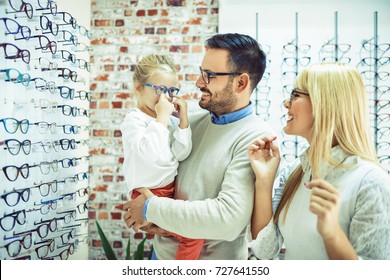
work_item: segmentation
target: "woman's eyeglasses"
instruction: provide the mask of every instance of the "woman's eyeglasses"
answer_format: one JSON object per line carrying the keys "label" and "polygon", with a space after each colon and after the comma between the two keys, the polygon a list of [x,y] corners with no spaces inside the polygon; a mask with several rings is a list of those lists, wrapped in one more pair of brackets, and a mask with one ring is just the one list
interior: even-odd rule
{"label": "woman's eyeglasses", "polygon": [[303,95],[310,96],[308,93],[298,89],[293,89],[290,95],[290,98],[284,101],[283,103],[289,102],[288,103],[290,104],[295,100],[301,96],[299,95]]}

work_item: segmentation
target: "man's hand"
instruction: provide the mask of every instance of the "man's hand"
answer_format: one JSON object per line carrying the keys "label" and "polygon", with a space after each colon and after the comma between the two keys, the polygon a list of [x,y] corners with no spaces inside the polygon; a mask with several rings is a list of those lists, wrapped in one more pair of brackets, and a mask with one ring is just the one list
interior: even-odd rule
{"label": "man's hand", "polygon": [[169,232],[163,229],[152,223],[147,223],[149,224],[140,228],[141,230],[146,232],[150,234],[153,234],[161,236],[169,236],[173,235]]}
{"label": "man's hand", "polygon": [[149,224],[148,222],[144,220],[143,215],[143,209],[145,202],[147,198],[145,194],[141,193],[137,198],[130,201],[124,204],[123,208],[126,212],[124,215],[124,220],[127,226],[131,228],[131,226],[136,233],[140,228]]}

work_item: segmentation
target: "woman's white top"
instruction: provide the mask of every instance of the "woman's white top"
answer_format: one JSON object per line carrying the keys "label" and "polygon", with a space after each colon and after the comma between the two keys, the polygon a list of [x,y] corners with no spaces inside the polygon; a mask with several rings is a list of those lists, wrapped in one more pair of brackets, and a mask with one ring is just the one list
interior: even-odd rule
{"label": "woman's white top", "polygon": [[[383,169],[372,163],[348,154],[337,145],[332,150],[332,157],[336,162],[343,163],[342,167],[336,167],[324,162],[321,167],[321,176],[340,191],[341,195],[339,218],[339,223],[358,255],[360,259],[390,259],[390,177]],[[311,190],[306,188],[303,183],[310,181],[311,169],[307,161],[307,150],[300,157],[304,174],[300,185],[289,207],[285,222],[283,222],[284,208],[279,217],[278,224],[274,226],[272,218],[266,227],[258,233],[257,238],[251,242],[251,246],[256,256],[261,259],[274,259],[284,243],[285,249],[285,259],[307,260],[312,259],[328,259],[323,241],[317,230],[317,216],[309,210],[309,205]],[[283,187],[289,175],[299,165],[299,160],[291,166],[282,171],[280,175],[281,179],[279,187],[275,189],[275,194],[273,200],[273,209],[275,210],[280,200]]]}

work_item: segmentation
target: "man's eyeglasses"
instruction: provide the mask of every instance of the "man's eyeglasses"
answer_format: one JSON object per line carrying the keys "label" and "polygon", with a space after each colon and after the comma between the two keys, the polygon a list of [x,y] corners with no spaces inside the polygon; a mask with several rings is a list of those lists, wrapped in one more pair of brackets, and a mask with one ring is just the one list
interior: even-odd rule
{"label": "man's eyeglasses", "polygon": [[156,94],[159,96],[162,94],[164,94],[169,93],[167,94],[171,97],[175,97],[174,96],[178,95],[178,94],[180,90],[179,88],[173,87],[167,88],[166,86],[162,85],[155,85],[148,83],[147,83],[144,85],[150,87],[154,88]]}
{"label": "man's eyeglasses", "polygon": [[204,70],[200,67],[199,67],[202,78],[205,84],[209,84],[210,82],[210,78],[212,77],[221,76],[225,76],[229,75],[233,76],[240,75],[243,73],[237,72],[213,72],[205,70]]}
{"label": "man's eyeglasses", "polygon": [[310,96],[307,92],[297,89],[294,88],[291,93],[290,96],[291,97],[283,102],[284,103],[286,103],[287,102],[291,104],[296,98],[300,97],[300,95],[303,95]]}

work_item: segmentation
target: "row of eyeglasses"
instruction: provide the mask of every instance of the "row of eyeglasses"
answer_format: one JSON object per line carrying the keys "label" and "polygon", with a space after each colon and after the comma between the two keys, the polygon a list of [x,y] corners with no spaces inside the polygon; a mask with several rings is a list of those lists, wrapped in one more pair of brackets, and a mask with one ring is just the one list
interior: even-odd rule
{"label": "row of eyeglasses", "polygon": [[[5,103],[19,108],[23,104],[32,104],[42,110],[42,121],[32,122],[31,118],[36,119],[37,112],[25,110],[28,115],[24,116],[10,114],[4,113],[0,120],[0,131],[14,136],[0,140],[0,152],[9,153],[8,159],[20,159],[14,163],[2,164],[3,187],[0,202],[6,205],[0,219],[0,233],[0,259],[67,259],[76,249],[79,243],[87,241],[88,235],[86,228],[90,189],[88,185],[88,175],[89,155],[81,155],[77,147],[87,147],[89,141],[84,136],[88,133],[89,127],[87,123],[89,112],[85,102],[91,101],[91,92],[82,88],[83,76],[88,75],[91,65],[85,58],[90,48],[86,42],[92,35],[85,27],[78,25],[76,20],[69,12],[58,11],[56,2],[49,0],[9,0],[3,14],[0,10],[0,26],[4,25],[5,36],[0,43],[0,50],[5,54],[1,59],[0,80],[1,86],[6,92],[14,92],[17,87],[25,92],[26,99],[16,101],[7,93]],[[54,134],[61,132],[72,137],[61,136],[54,139],[38,138],[21,139],[17,136],[31,132],[33,126],[39,134]],[[73,124],[71,119],[62,121],[62,116],[81,117],[86,118],[74,118],[78,124]],[[20,161],[22,154],[35,157],[35,160]],[[58,98],[81,103],[73,104],[58,102]],[[44,152],[42,160],[30,153]],[[59,113],[58,117],[51,114],[49,122],[46,113]],[[38,97],[43,92],[51,95]],[[72,138],[79,134],[81,138]],[[41,171],[34,174],[34,170]]]}

